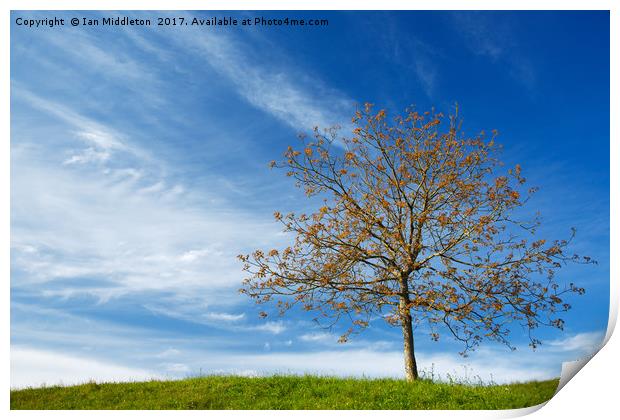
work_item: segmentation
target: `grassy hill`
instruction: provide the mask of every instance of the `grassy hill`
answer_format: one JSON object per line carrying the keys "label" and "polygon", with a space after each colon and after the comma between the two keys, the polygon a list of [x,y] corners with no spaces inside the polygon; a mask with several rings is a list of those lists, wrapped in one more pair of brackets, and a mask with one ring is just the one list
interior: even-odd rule
{"label": "grassy hill", "polygon": [[521,408],[539,404],[550,399],[557,388],[558,380],[491,386],[436,383],[426,380],[413,383],[392,379],[350,379],[310,376],[279,376],[252,378],[233,376],[208,376],[182,380],[123,383],[89,383],[77,386],[32,388],[11,391],[11,409],[344,409],[502,409]]}

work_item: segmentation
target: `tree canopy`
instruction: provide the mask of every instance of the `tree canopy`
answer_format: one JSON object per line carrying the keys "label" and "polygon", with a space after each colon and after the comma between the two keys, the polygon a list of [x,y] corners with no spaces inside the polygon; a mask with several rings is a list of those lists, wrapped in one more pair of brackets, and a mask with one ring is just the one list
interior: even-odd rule
{"label": "tree canopy", "polygon": [[338,129],[314,130],[313,136],[301,136],[300,148],[289,147],[281,161],[270,163],[273,167],[285,169],[307,196],[321,199],[322,205],[312,214],[274,214],[286,231],[294,235],[294,243],[284,249],[260,250],[239,257],[249,275],[241,291],[261,303],[276,300],[282,313],[296,304],[334,322],[345,318],[351,326],[340,339],[345,341],[350,333],[366,327],[373,316],[380,316],[390,323],[403,326],[406,362],[408,340],[413,363],[406,367],[408,379],[417,377],[413,348],[412,325],[426,323],[436,341],[444,330],[463,343],[465,352],[488,338],[509,345],[509,325],[517,321],[527,329],[531,347],[541,343],[532,332],[541,324],[562,329],[564,322],[559,315],[571,307],[564,299],[566,293],[584,294],[584,289],[572,283],[560,285],[555,279],[556,271],[567,262],[589,263],[591,259],[568,254],[566,249],[575,232],[564,240],[550,240],[537,236],[541,220],[536,214],[526,221],[520,218],[521,208],[537,189],[527,187],[520,165],[506,169],[499,159],[496,132],[469,137],[463,134],[457,108],[454,115],[447,117],[434,111],[421,113],[409,108],[404,115],[389,119],[385,110],[374,111],[372,105],[367,104],[355,113],[351,137],[340,137]]}

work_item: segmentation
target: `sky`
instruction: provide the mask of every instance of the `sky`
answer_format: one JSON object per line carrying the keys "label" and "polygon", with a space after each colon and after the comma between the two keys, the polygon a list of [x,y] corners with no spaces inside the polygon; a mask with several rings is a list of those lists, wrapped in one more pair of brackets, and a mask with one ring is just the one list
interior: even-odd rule
{"label": "sky", "polygon": [[[284,247],[292,241],[273,219],[273,212],[310,211],[317,206],[281,172],[267,165],[314,127],[342,126],[345,136],[356,107],[368,101],[394,115],[410,105],[449,113],[458,102],[464,130],[471,135],[497,128],[506,166],[519,163],[528,182],[541,188],[526,209],[543,214],[543,236],[566,239],[572,226],[578,230],[570,251],[597,259],[598,265],[562,267],[557,278],[560,283],[573,282],[586,289],[586,294],[572,299],[564,331],[541,328],[537,333],[544,345],[534,351],[527,346],[527,334],[516,325],[510,337],[517,350],[487,342],[463,359],[461,345],[446,335],[434,343],[422,325],[415,332],[418,364],[429,375],[498,383],[558,377],[563,363],[595,352],[606,331],[609,305],[609,16],[608,12],[292,12],[11,12],[11,386],[170,378],[216,373],[248,375],[307,373],[347,376],[404,376],[401,331],[375,319],[366,331],[342,345],[336,341],[347,325],[323,330],[307,312],[259,318],[261,308],[239,292],[244,274],[236,256],[260,248]],[[156,27],[157,17],[209,18],[213,16],[329,19],[327,27]],[[97,18],[123,16],[152,19],[152,27],[67,26],[29,28],[15,24],[17,17],[36,19],[56,16]]]}

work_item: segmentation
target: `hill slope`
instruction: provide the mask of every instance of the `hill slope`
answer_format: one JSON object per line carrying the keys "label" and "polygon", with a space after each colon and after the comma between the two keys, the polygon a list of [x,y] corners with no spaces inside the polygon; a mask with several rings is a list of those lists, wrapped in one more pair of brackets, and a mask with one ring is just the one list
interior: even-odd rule
{"label": "hill slope", "polygon": [[350,379],[310,376],[279,376],[252,378],[233,376],[207,376],[182,380],[123,383],[89,383],[77,386],[33,388],[11,391],[11,409],[344,409],[498,409],[521,408],[539,404],[550,399],[557,388],[558,380],[517,384],[488,386],[435,383],[426,380],[413,383],[392,379]]}

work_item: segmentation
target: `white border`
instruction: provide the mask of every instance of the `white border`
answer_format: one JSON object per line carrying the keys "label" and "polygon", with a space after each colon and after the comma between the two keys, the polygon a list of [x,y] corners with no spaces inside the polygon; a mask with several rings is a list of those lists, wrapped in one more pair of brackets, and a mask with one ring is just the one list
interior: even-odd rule
{"label": "white border", "polygon": [[[4,135],[0,141],[0,236],[4,242],[0,254],[0,271],[3,281],[2,333],[4,344],[1,348],[4,367],[2,381],[4,391],[2,401],[3,412],[9,411],[10,367],[10,296],[8,292],[10,271],[10,217],[9,213],[10,137],[9,91],[10,81],[9,69],[10,47],[10,10],[183,10],[335,10],[346,9],[369,10],[571,10],[611,10],[611,116],[619,115],[617,91],[618,57],[619,23],[617,2],[610,0],[590,0],[586,2],[575,0],[502,0],[468,0],[403,1],[393,0],[319,0],[311,1],[255,0],[216,0],[208,1],[186,0],[169,1],[159,0],[95,0],[91,1],[61,0],[52,1],[36,0],[19,1],[5,0],[2,4],[3,18],[0,22],[0,31],[2,42],[2,64],[0,68],[1,118]],[[446,412],[442,411],[381,413],[376,411],[338,412],[323,411],[273,412],[252,412],[250,416],[258,418],[289,417],[293,414],[297,418],[331,417],[332,414],[344,419],[376,418],[383,415],[407,419],[412,415],[428,418],[444,418],[448,415],[471,419],[513,417],[532,413],[532,418],[560,418],[578,416],[593,418],[611,418],[616,411],[616,394],[619,362],[615,356],[619,349],[618,338],[611,336],[618,314],[618,263],[611,259],[611,300],[607,344],[579,374],[572,380],[542,409],[535,408],[494,412],[474,411]],[[611,122],[610,168],[611,184],[611,215],[618,215],[618,189],[619,171],[615,164],[619,164],[619,125],[612,117]],[[177,411],[141,411],[137,412],[113,412],[116,417],[170,418],[178,416]],[[610,255],[620,255],[618,247],[618,221],[611,218]],[[83,412],[47,412],[43,415],[54,418],[82,418]],[[214,412],[209,414],[222,418],[246,417],[246,412]],[[16,418],[37,418],[43,413],[14,411],[9,415]],[[97,418],[107,418],[112,413],[104,411],[91,411],[87,416]],[[182,412],[186,417],[203,418],[204,412]]]}

